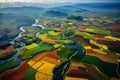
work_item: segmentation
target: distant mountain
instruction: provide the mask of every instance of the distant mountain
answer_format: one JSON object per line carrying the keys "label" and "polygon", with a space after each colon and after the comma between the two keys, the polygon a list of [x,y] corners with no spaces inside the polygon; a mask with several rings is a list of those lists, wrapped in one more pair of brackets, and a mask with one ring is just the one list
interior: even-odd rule
{"label": "distant mountain", "polygon": [[87,9],[89,10],[90,9],[99,9],[97,10],[101,9],[112,10],[120,10],[120,2],[116,3],[118,2],[113,2],[115,3],[88,3],[82,4],[78,4],[72,5],[75,7]]}
{"label": "distant mountain", "polygon": [[[10,41],[10,39],[12,39],[18,34],[20,26],[28,26],[32,25],[35,21],[35,19],[29,16],[21,15],[10,13],[5,13],[7,14],[3,13],[5,14],[1,13],[0,14],[0,41],[3,41],[1,40],[5,41],[4,40],[3,38],[4,38],[8,41]],[[7,39],[5,38],[10,37]]]}
{"label": "distant mountain", "polygon": [[2,14],[6,13],[4,14],[9,13],[20,15],[33,16],[37,16],[41,14],[45,9],[40,7],[26,6],[22,7],[14,7],[2,8],[0,9],[0,13],[4,13]]}
{"label": "distant mountain", "polygon": [[50,10],[54,10],[58,11],[65,12],[69,13],[70,11],[70,13],[78,11],[82,12],[85,11],[89,11],[85,9],[77,6],[71,5],[67,5],[65,6],[60,6],[52,8],[50,8]]}
{"label": "distant mountain", "polygon": [[44,14],[44,16],[55,17],[67,17],[69,15],[67,13],[58,11],[46,11]]}
{"label": "distant mountain", "polygon": [[67,19],[73,20],[82,21],[83,19],[83,17],[81,16],[72,16],[74,15],[67,17]]}
{"label": "distant mountain", "polygon": [[12,24],[10,25],[15,24],[17,25],[15,26],[20,26],[24,25],[22,26],[26,25],[30,25],[34,23],[34,18],[28,16],[15,14],[9,13],[5,13],[7,14],[0,13],[0,24],[1,22],[0,26],[1,24],[4,28],[4,24],[5,25],[9,24],[7,25]]}

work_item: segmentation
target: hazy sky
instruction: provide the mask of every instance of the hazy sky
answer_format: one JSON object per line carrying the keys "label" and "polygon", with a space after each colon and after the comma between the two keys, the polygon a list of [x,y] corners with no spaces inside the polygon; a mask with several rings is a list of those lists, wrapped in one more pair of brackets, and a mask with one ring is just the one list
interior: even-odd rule
{"label": "hazy sky", "polygon": [[0,0],[0,3],[5,2],[23,2],[32,3],[30,2],[35,3],[57,3],[55,2],[59,3],[60,1],[60,3],[67,2],[75,2],[84,3],[97,2],[106,2],[117,1],[115,2],[119,1],[120,1],[120,0]]}

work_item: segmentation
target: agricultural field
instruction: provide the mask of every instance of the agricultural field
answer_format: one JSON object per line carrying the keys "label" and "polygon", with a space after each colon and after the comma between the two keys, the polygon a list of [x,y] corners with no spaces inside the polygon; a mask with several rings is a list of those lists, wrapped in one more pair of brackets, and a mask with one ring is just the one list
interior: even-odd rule
{"label": "agricultural field", "polygon": [[[4,8],[1,7],[1,5],[5,4],[0,2],[0,80],[120,80],[120,35],[120,9],[119,7],[120,3],[116,1],[113,3],[108,0],[104,3],[102,0],[98,2],[93,3],[89,3],[85,1],[87,3],[81,4],[83,3],[76,3],[70,2],[66,4],[58,4],[59,2],[56,4],[50,2],[44,1],[48,3],[43,5],[38,3],[33,3],[37,1],[34,1],[31,3],[24,1],[23,5],[21,0],[21,2],[15,6],[15,2],[14,4]],[[10,2],[6,4],[11,4],[13,0]],[[88,0],[91,2],[92,0]],[[67,0],[64,2],[69,1]],[[8,1],[10,0],[5,0]],[[109,0],[112,1],[114,0]]]}
{"label": "agricultural field", "polygon": [[0,73],[1,73],[14,67],[15,67],[16,63],[16,60],[14,59],[12,59],[4,63],[1,63],[0,66]]}
{"label": "agricultural field", "polygon": [[47,44],[41,43],[36,44],[38,43],[33,43],[29,45],[24,48],[20,51],[19,56],[22,60],[26,59],[31,58],[36,54],[40,54],[41,52],[50,50],[55,49],[53,47]]}

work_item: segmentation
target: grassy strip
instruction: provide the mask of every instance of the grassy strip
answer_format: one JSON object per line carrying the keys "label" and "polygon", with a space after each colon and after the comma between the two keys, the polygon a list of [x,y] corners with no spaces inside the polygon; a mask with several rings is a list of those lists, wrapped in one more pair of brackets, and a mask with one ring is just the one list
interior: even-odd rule
{"label": "grassy strip", "polygon": [[95,37],[92,35],[86,32],[76,32],[76,35],[79,35],[86,39],[93,40],[95,40]]}
{"label": "grassy strip", "polygon": [[88,55],[84,57],[82,61],[85,62],[89,63],[90,64],[94,65],[102,72],[106,75],[110,77],[118,77],[116,70],[117,66],[117,64],[116,64],[105,62],[96,57],[92,56],[88,56]]}
{"label": "grassy strip", "polygon": [[17,59],[13,58],[8,61],[4,63],[0,64],[0,73],[1,73],[9,69],[13,68],[16,64],[16,60]]}
{"label": "grassy strip", "polygon": [[98,34],[107,35],[111,35],[111,32],[107,30],[96,28],[98,29],[94,29],[86,28],[86,30],[84,31],[93,33]]}
{"label": "grassy strip", "polygon": [[24,76],[24,80],[35,80],[35,75],[37,71],[34,69],[33,68],[29,68],[27,72],[26,73],[25,78]]}

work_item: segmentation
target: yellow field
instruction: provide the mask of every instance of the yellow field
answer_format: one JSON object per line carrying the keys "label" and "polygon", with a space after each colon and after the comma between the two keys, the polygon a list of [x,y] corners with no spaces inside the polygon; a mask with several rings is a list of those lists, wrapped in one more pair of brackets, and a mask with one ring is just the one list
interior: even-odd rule
{"label": "yellow field", "polygon": [[55,65],[42,60],[40,61],[44,64],[38,68],[37,71],[40,72],[50,75],[52,75],[52,71],[55,66]]}
{"label": "yellow field", "polygon": [[118,38],[110,36],[105,36],[104,38],[110,39],[114,41],[120,41],[120,38]]}
{"label": "yellow field", "polygon": [[36,64],[32,66],[32,68],[37,69],[44,64],[41,62],[37,62]]}
{"label": "yellow field", "polygon": [[50,40],[50,37],[49,39],[47,34],[40,34],[38,37],[42,40]]}
{"label": "yellow field", "polygon": [[54,47],[55,48],[64,47],[62,48],[66,47],[62,44],[57,44],[53,45]]}
{"label": "yellow field", "polygon": [[106,54],[108,53],[104,52],[103,52],[98,49],[91,49],[97,53]]}
{"label": "yellow field", "polygon": [[56,59],[49,57],[45,57],[41,60],[43,60],[50,63],[57,65],[59,65],[60,64],[57,59]]}
{"label": "yellow field", "polygon": [[30,49],[38,46],[39,45],[34,43],[32,44],[24,47],[27,49]]}
{"label": "yellow field", "polygon": [[49,31],[48,33],[53,36],[56,36],[60,34],[60,33],[52,31]]}
{"label": "yellow field", "polygon": [[67,44],[71,44],[75,42],[71,40],[58,40],[58,42]]}
{"label": "yellow field", "polygon": [[91,46],[84,46],[85,49],[92,49]]}
{"label": "yellow field", "polygon": [[35,80],[52,80],[52,76],[48,75],[43,73],[37,72],[35,76]]}
{"label": "yellow field", "polygon": [[89,79],[82,78],[78,78],[70,77],[66,77],[65,80],[87,80]]}
{"label": "yellow field", "polygon": [[29,61],[28,62],[29,66],[31,66],[35,64],[36,62],[32,60],[31,60]]}
{"label": "yellow field", "polygon": [[108,50],[108,47],[106,45],[100,44],[92,40],[90,40],[90,43],[95,45],[106,50]]}

